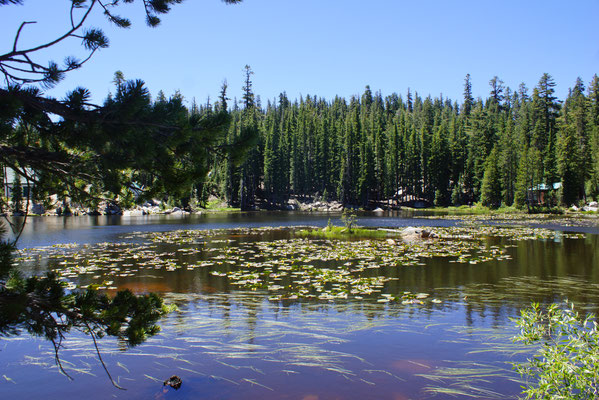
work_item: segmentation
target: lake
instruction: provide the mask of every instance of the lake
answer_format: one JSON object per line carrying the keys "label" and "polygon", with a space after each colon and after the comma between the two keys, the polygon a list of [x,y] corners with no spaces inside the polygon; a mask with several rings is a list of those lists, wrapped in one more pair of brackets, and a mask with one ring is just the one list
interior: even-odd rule
{"label": "lake", "polygon": [[[368,399],[517,398],[522,382],[509,363],[526,360],[531,351],[511,342],[517,331],[511,319],[533,301],[546,303],[571,299],[582,311],[599,311],[599,229],[596,219],[533,218],[523,221],[482,217],[440,218],[424,212],[362,213],[357,217],[359,226],[392,228],[424,225],[439,237],[405,242],[398,238],[365,238],[348,241],[321,238],[303,230],[302,226],[342,225],[338,214],[273,212],[182,216],[30,218],[20,239],[19,265],[24,274],[38,274],[55,269],[71,288],[94,286],[111,293],[126,287],[136,293],[156,292],[179,308],[160,321],[162,331],[133,349],[109,336],[98,342],[106,366],[123,391],[111,386],[88,335],[74,333],[67,337],[60,355],[71,381],[57,371],[52,344],[25,334],[0,339],[0,389],[5,399],[74,398],[177,399]],[[176,373],[184,382],[179,390],[163,387],[162,382]]]}

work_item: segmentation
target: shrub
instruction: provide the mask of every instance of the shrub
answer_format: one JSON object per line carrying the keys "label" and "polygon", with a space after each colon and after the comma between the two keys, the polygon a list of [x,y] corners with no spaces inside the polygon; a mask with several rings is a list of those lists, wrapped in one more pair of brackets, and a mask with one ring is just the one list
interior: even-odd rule
{"label": "shrub", "polygon": [[515,321],[522,332],[513,339],[524,344],[538,346],[536,353],[526,363],[514,364],[515,369],[528,380],[528,385],[523,392],[527,399],[592,399],[599,398],[599,337],[595,317],[591,314],[584,317],[574,310],[574,304],[566,302],[564,308],[554,303],[544,310],[537,303],[533,303],[530,309],[521,310],[521,317]]}

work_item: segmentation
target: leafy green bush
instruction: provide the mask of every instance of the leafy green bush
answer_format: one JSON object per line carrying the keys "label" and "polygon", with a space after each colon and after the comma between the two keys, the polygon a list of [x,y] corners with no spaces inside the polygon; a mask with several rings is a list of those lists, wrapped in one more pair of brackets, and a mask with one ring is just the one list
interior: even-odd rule
{"label": "leafy green bush", "polygon": [[522,332],[513,339],[524,344],[539,346],[535,354],[527,363],[514,364],[515,369],[528,380],[528,385],[523,392],[527,399],[599,399],[599,336],[595,316],[591,314],[583,316],[574,310],[574,305],[566,301],[565,307],[553,303],[545,311],[537,303],[533,303],[530,309],[521,310],[521,317],[515,321]]}

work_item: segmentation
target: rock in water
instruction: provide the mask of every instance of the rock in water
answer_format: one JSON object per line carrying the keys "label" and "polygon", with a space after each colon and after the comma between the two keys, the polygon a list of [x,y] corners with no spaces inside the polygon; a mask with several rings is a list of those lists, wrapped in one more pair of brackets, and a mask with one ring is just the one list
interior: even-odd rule
{"label": "rock in water", "polygon": [[414,227],[407,227],[401,231],[401,235],[402,239],[409,241],[424,239],[433,238],[437,238],[438,235],[431,231],[425,229]]}
{"label": "rock in water", "polygon": [[181,387],[182,383],[182,382],[181,378],[176,375],[174,375],[169,378],[169,379],[164,381],[163,385],[166,386],[168,385],[176,390],[177,390]]}

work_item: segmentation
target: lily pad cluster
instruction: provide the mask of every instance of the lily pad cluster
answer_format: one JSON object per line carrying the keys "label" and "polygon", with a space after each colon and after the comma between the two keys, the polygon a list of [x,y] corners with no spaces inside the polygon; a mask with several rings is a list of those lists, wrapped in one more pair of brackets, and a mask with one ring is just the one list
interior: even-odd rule
{"label": "lily pad cluster", "polygon": [[[56,270],[69,288],[89,286],[100,289],[115,289],[114,280],[130,277],[151,276],[151,270],[171,272],[200,269],[205,270],[204,275],[223,282],[228,287],[239,290],[261,291],[273,301],[302,299],[323,300],[362,299],[367,297],[382,302],[396,302],[406,304],[419,304],[429,300],[425,295],[386,293],[386,283],[393,279],[393,269],[426,266],[428,260],[443,257],[454,263],[474,264],[510,259],[509,242],[535,239],[552,240],[562,233],[540,228],[466,225],[454,227],[435,228],[436,238],[413,241],[403,241],[399,233],[385,238],[353,240],[337,240],[296,236],[300,228],[252,228],[133,233],[123,237],[123,242],[79,246],[75,244],[25,250],[19,261],[23,263],[45,262]],[[490,244],[488,237],[504,238]]]}

